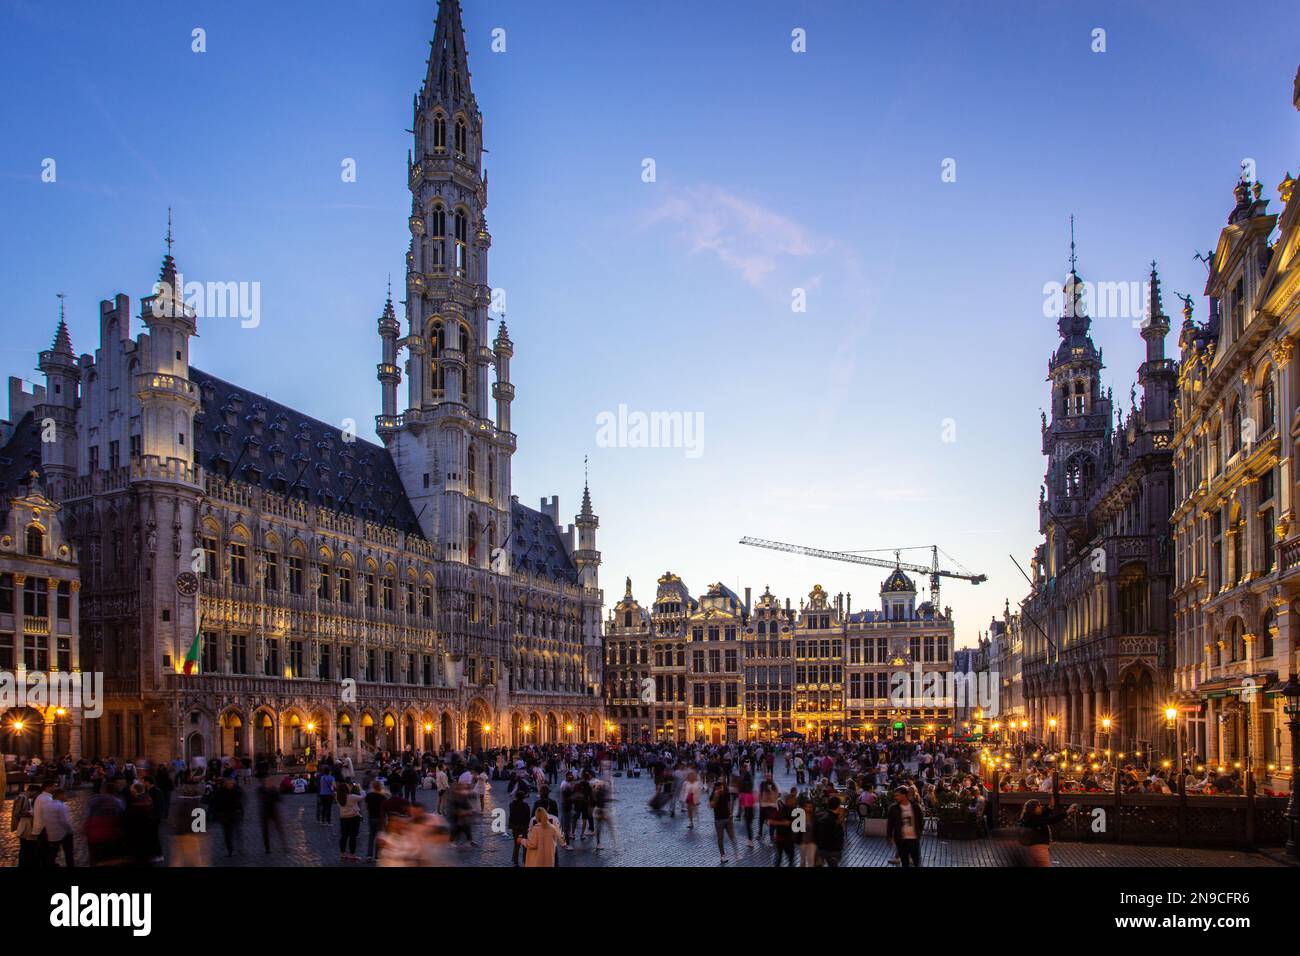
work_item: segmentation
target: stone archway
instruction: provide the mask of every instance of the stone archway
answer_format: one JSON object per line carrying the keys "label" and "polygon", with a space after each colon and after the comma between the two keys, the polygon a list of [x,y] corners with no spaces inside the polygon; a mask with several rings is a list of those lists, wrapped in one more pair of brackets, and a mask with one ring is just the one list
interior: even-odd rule
{"label": "stone archway", "polygon": [[1123,750],[1133,752],[1144,746],[1150,747],[1156,740],[1155,722],[1156,706],[1154,678],[1149,668],[1141,664],[1134,664],[1121,675],[1119,691],[1119,733]]}
{"label": "stone archway", "polygon": [[245,722],[241,713],[237,710],[231,709],[224,712],[219,721],[221,737],[220,752],[217,756],[228,756],[234,758],[242,758],[247,756],[247,746]]}
{"label": "stone archway", "polygon": [[441,716],[440,739],[440,744],[443,749],[454,749],[455,745],[455,732],[453,716],[450,712],[444,711]]}

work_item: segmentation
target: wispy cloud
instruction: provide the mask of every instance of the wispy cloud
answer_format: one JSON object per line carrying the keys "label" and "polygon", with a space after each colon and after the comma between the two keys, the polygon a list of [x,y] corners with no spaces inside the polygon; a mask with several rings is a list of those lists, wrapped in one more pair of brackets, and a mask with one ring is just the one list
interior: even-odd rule
{"label": "wispy cloud", "polygon": [[739,273],[748,284],[759,288],[776,272],[784,259],[804,259],[829,253],[833,245],[830,240],[817,235],[797,222],[759,204],[716,186],[697,186],[673,192],[650,212],[646,225],[669,223],[678,226],[692,254],[713,255],[727,267]]}

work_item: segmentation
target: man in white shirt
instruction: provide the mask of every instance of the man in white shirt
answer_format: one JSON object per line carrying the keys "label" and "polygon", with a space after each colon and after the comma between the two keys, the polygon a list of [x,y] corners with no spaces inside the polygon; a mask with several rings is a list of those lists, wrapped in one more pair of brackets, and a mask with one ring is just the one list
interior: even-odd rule
{"label": "man in white shirt", "polygon": [[42,865],[53,865],[53,848],[50,844],[50,838],[46,832],[48,824],[47,814],[54,799],[52,794],[56,785],[52,783],[46,783],[33,803],[32,836],[39,841],[43,856]]}
{"label": "man in white shirt", "polygon": [[446,812],[445,802],[447,793],[450,787],[450,783],[448,775],[444,767],[440,765],[435,775],[435,784],[438,794],[438,812],[445,816]]}
{"label": "man in white shirt", "polygon": [[51,799],[44,806],[42,816],[45,836],[48,842],[48,859],[51,866],[56,859],[59,849],[63,850],[65,867],[72,868],[74,864],[73,830],[67,806],[63,801],[65,796],[62,789],[55,789],[51,795]]}

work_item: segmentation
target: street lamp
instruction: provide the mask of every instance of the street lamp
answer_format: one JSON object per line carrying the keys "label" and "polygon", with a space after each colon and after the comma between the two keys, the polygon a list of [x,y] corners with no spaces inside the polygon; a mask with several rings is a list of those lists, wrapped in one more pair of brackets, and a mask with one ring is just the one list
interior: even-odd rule
{"label": "street lamp", "polygon": [[1050,717],[1048,721],[1048,726],[1051,734],[1050,749],[1054,751],[1056,743],[1056,737],[1057,719],[1054,717]]}
{"label": "street lamp", "polygon": [[1285,700],[1284,710],[1288,718],[1288,726],[1290,733],[1292,769],[1287,814],[1288,837],[1286,847],[1288,854],[1293,857],[1300,857],[1300,807],[1297,803],[1297,773],[1294,768],[1300,763],[1300,682],[1297,678],[1297,674],[1292,672],[1287,683],[1280,691]]}
{"label": "street lamp", "polygon": [[1112,723],[1112,718],[1108,716],[1102,718],[1101,722],[1104,736],[1104,742],[1103,747],[1109,756],[1110,735]]}
{"label": "street lamp", "polygon": [[[1175,755],[1177,749],[1176,740],[1176,723],[1178,712],[1174,705],[1168,705],[1164,711],[1169,749],[1169,753],[1171,756]],[[1155,763],[1155,756],[1153,753],[1152,758],[1153,767]]]}

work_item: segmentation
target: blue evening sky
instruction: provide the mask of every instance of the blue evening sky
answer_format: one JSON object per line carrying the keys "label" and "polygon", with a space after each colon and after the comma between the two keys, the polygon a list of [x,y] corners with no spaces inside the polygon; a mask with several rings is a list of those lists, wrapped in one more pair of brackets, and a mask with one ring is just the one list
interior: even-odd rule
{"label": "blue evening sky", "polygon": [[[1056,323],[1043,315],[1043,284],[1065,275],[1070,213],[1076,214],[1080,273],[1092,281],[1141,281],[1155,257],[1177,327],[1175,291],[1201,293],[1205,269],[1192,255],[1215,245],[1243,158],[1252,158],[1276,212],[1276,182],[1300,164],[1300,120],[1290,104],[1299,48],[1281,2],[1235,12],[1221,3],[583,2],[463,0],[474,91],[486,118],[492,284],[506,289],[516,385],[514,489],[528,505],[558,491],[565,514],[576,512],[588,454],[607,602],[619,599],[627,573],[644,604],[665,568],[679,572],[696,594],[715,581],[800,599],[817,583],[874,606],[884,571],[741,548],[742,534],[845,550],[936,543],[990,582],[946,585],[962,644],[1026,589],[1007,553],[1026,563],[1038,538],[1039,420]],[[168,205],[174,207],[177,259],[188,279],[261,282],[262,325],[206,320],[191,353],[195,365],[326,420],[357,419],[372,438],[379,342],[375,327],[390,272],[400,293],[410,197],[404,182],[412,97],[423,79],[435,1],[165,3],[0,1],[0,212],[6,241],[0,271],[5,297],[0,372],[33,378],[36,352],[50,343],[63,291],[76,350],[94,349],[99,300],[122,290],[138,301],[157,276]],[[703,415],[703,451],[597,447],[596,416],[623,406]],[[1127,398],[1142,346],[1129,318],[1093,323],[1117,399]],[[192,28],[206,29],[207,53],[191,53]],[[791,52],[792,29],[807,30],[807,53]],[[356,159],[358,182],[341,182],[343,158]],[[44,158],[57,160],[57,182],[40,181]],[[807,312],[791,310],[792,289],[806,289]],[[490,51],[496,27],[506,30],[506,53]],[[657,182],[641,181],[644,158],[656,161]],[[945,158],[956,160],[956,182],[940,181]],[[1106,52],[1090,51],[1097,27],[1106,30]]]}

